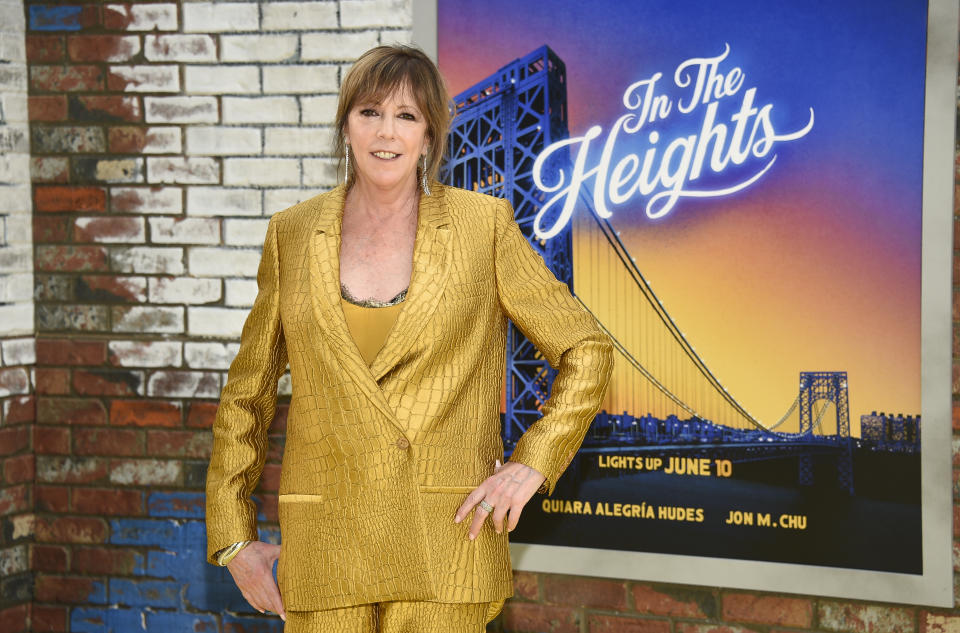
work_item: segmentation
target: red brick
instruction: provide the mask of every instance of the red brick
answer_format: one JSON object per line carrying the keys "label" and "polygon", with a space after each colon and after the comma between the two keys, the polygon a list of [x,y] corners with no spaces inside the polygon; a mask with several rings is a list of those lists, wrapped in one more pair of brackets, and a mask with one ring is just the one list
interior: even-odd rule
{"label": "red brick", "polygon": [[146,144],[147,132],[145,128],[139,127],[125,127],[111,127],[108,131],[108,148],[111,153],[140,153]]}
{"label": "red brick", "polygon": [[[66,183],[69,179],[69,161],[67,158],[58,156],[39,156],[35,155],[31,157],[31,172],[34,183],[44,182],[49,183]],[[49,221],[63,221],[62,218],[52,218],[48,216],[45,219]],[[36,235],[34,235],[34,242],[38,241]],[[55,241],[47,239],[42,241]]]}
{"label": "red brick", "polygon": [[11,397],[6,399],[7,408],[6,413],[5,424],[9,425],[36,421],[36,396],[32,395],[27,395]]}
{"label": "red brick", "polygon": [[272,433],[285,433],[287,418],[289,407],[289,402],[285,403],[278,403],[276,407],[276,411],[268,431]]}
{"label": "red brick", "polygon": [[159,457],[188,457],[209,459],[211,453],[212,443],[212,434],[194,431],[149,431],[147,435],[147,454]]}
{"label": "red brick", "polygon": [[25,393],[29,390],[30,382],[29,375],[25,367],[12,367],[0,370],[0,391],[5,391],[8,393]]}
{"label": "red brick", "polygon": [[85,121],[138,122],[143,120],[142,109],[139,97],[133,96],[107,95],[86,96],[72,95],[69,99],[69,109],[72,119]]}
{"label": "red brick", "polygon": [[[544,601],[549,604],[558,604],[576,606],[582,606],[623,610],[627,608],[625,584],[621,581],[604,580],[552,575],[544,575],[540,578]],[[276,466],[277,472],[279,478],[279,466]]]}
{"label": "red brick", "polygon": [[37,270],[57,272],[84,271],[109,271],[109,265],[106,248],[97,246],[46,245],[36,247],[36,254],[35,265]]}
{"label": "red brick", "polygon": [[[954,401],[952,408],[952,423],[954,431],[960,431],[960,403]],[[960,328],[954,328],[955,334],[960,333]]]}
{"label": "red brick", "polygon": [[68,233],[69,221],[63,215],[34,215],[32,219],[34,243],[37,244],[63,242],[68,240]]}
{"label": "red brick", "polygon": [[820,628],[833,631],[849,631],[855,633],[912,633],[915,629],[915,609],[894,606],[863,604],[821,599],[818,606],[818,624]]}
{"label": "red brick", "polygon": [[36,390],[37,394],[46,395],[61,395],[70,393],[70,385],[69,387],[70,375],[69,370],[63,369],[53,369],[41,367],[37,367],[35,370]]}
{"label": "red brick", "polygon": [[761,633],[758,629],[743,627],[735,625],[719,624],[701,624],[677,623],[674,633]]}
{"label": "red brick", "polygon": [[[278,464],[265,464],[257,490],[261,491],[274,492],[279,491],[280,474],[281,466]],[[545,594],[549,598],[550,594],[545,590]]]}
{"label": "red brick", "polygon": [[74,450],[77,455],[130,456],[144,455],[144,439],[142,431],[105,428],[77,428],[74,432]]}
{"label": "red brick", "polygon": [[32,95],[28,97],[28,117],[31,122],[49,122],[66,120],[67,116],[67,100],[65,95],[60,95],[40,96]]}
{"label": "red brick", "polygon": [[36,510],[40,512],[64,513],[69,512],[70,502],[70,489],[63,486],[56,486],[38,485],[34,487],[34,493],[36,500]]}
{"label": "red brick", "polygon": [[83,514],[139,516],[143,514],[143,493],[137,490],[121,489],[108,489],[76,488],[73,492],[73,511]]}
{"label": "red brick", "polygon": [[279,521],[278,506],[278,495],[274,494],[268,494],[260,493],[259,496],[261,501],[260,510],[263,514],[267,522],[275,522]]}
{"label": "red brick", "polygon": [[64,604],[81,604],[86,603],[88,599],[95,591],[95,583],[103,584],[102,579],[87,577],[67,576],[39,574],[35,581],[35,597],[37,601]]}
{"label": "red brick", "polygon": [[194,428],[211,428],[215,420],[217,410],[219,405],[215,402],[192,401],[189,404],[187,415],[186,426]]}
{"label": "red brick", "polygon": [[93,65],[58,65],[44,66],[34,65],[29,67],[30,83],[30,88],[37,91],[48,92],[81,92],[102,90],[104,86],[104,80],[101,68]]}
{"label": "red brick", "polygon": [[0,611],[0,631],[7,633],[26,633],[30,630],[28,625],[30,609],[28,604],[21,604],[5,608]]}
{"label": "red brick", "polygon": [[59,633],[68,631],[67,615],[68,607],[49,605],[42,605],[34,603],[32,607],[32,621],[34,633]]}
{"label": "red brick", "polygon": [[38,338],[36,344],[37,364],[52,365],[99,365],[104,363],[106,359],[106,345],[105,341]]}
{"label": "red brick", "polygon": [[30,509],[30,502],[28,490],[28,486],[24,483],[23,485],[9,486],[0,489],[0,516],[3,516],[25,511]]}
{"label": "red brick", "polygon": [[62,36],[50,35],[27,35],[25,39],[26,51],[26,58],[28,62],[36,63],[53,62],[61,61],[64,56],[64,42]]}
{"label": "red brick", "polygon": [[89,544],[105,542],[108,536],[108,529],[105,521],[99,518],[71,516],[60,516],[56,517],[37,517],[36,524],[36,538],[39,543],[84,543]]}
{"label": "red brick", "polygon": [[30,544],[30,564],[32,570],[42,572],[49,572],[54,573],[67,571],[67,551],[65,547],[53,545],[35,544]]}
{"label": "red brick", "polygon": [[182,416],[179,403],[151,400],[113,400],[110,404],[110,423],[115,426],[168,427],[180,427]]}
{"label": "red brick", "polygon": [[120,301],[138,303],[146,302],[147,296],[147,283],[145,277],[118,275],[81,275],[77,287],[78,300],[94,300],[102,303]]}
{"label": "red brick", "polygon": [[504,606],[503,615],[504,628],[509,631],[551,633],[580,633],[581,628],[580,624],[582,616],[579,610],[570,608],[537,604],[512,602],[508,601]]}
{"label": "red brick", "polygon": [[4,479],[7,484],[15,484],[25,482],[33,481],[34,477],[34,461],[35,459],[33,454],[25,454],[6,458],[3,462],[3,471]]}
{"label": "red brick", "polygon": [[30,449],[30,428],[25,425],[6,428],[0,428],[0,455],[5,456],[12,455],[21,451]]}
{"label": "red brick", "polygon": [[70,453],[70,431],[68,428],[35,426],[33,429],[33,443],[35,455],[66,455]]}
{"label": "red brick", "polygon": [[808,599],[758,595],[742,593],[729,593],[722,596],[722,619],[734,621],[802,627],[808,627],[812,625],[813,603]]}
{"label": "red brick", "polygon": [[534,573],[523,571],[515,571],[513,573],[513,579],[515,596],[517,597],[535,601],[539,599],[538,575]]}
{"label": "red brick", "polygon": [[[88,426],[93,425],[105,425],[107,421],[107,414],[102,402],[96,399],[68,398],[40,398],[37,413],[37,422],[41,424],[74,425]],[[66,372],[66,370],[55,370],[60,371]]]}
{"label": "red brick", "polygon": [[67,37],[67,50],[71,59],[75,61],[106,61],[119,62],[128,61],[140,51],[139,38],[135,36],[111,35],[72,35]]}
{"label": "red brick", "polygon": [[718,611],[716,599],[713,593],[708,590],[687,587],[653,586],[645,584],[635,584],[631,587],[636,611],[650,614],[677,617],[692,618],[715,618]]}
{"label": "red brick", "polygon": [[105,460],[87,457],[38,456],[37,461],[37,481],[41,483],[91,483],[103,480],[106,476],[108,467]]}
{"label": "red brick", "polygon": [[98,370],[92,371],[78,369],[73,372],[73,386],[77,393],[91,395],[123,396],[138,395],[142,388],[143,382],[143,372],[126,370]]}
{"label": "red brick", "polygon": [[119,575],[132,575],[137,565],[137,553],[127,548],[83,547],[85,548],[74,548],[71,559],[72,571],[87,574],[101,574],[114,576]]}
{"label": "red brick", "polygon": [[106,212],[106,190],[100,187],[80,186],[36,186],[34,192],[34,200],[35,210],[47,212],[92,212],[97,211]]}
{"label": "red brick", "polygon": [[268,449],[266,457],[267,462],[274,463],[279,463],[281,462],[285,444],[285,434],[268,435]]}
{"label": "red brick", "polygon": [[644,619],[596,614],[589,614],[588,619],[588,633],[671,633],[671,625],[669,620]]}

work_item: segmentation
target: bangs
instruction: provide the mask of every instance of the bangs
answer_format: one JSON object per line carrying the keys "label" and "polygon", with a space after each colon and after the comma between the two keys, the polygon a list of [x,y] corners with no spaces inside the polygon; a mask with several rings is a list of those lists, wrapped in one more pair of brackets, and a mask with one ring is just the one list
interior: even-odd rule
{"label": "bangs", "polygon": [[355,99],[355,103],[365,103],[378,104],[394,93],[400,94],[406,92],[407,96],[414,99],[419,110],[425,111],[424,98],[425,91],[429,89],[428,83],[422,75],[417,61],[409,58],[388,58],[372,69],[363,89],[359,90]]}

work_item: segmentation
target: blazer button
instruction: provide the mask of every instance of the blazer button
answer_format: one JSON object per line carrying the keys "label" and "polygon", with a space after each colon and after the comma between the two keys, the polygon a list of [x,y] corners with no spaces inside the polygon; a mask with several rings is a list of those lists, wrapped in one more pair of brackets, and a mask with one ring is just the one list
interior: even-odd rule
{"label": "blazer button", "polygon": [[400,437],[396,442],[396,446],[401,449],[405,450],[409,448],[410,444],[408,439],[404,437]]}

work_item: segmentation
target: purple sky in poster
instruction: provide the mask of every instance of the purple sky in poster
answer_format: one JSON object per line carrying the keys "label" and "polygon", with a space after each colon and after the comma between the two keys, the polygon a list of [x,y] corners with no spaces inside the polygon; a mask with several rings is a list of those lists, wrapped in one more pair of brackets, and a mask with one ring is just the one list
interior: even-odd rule
{"label": "purple sky in poster", "polygon": [[[796,375],[803,370],[846,370],[850,372],[851,412],[856,432],[860,414],[875,410],[919,413],[920,224],[925,10],[905,0],[852,3],[814,2],[764,3],[737,1],[707,3],[677,0],[523,3],[492,1],[439,0],[439,62],[454,94],[545,43],[566,63],[571,136],[581,135],[593,124],[607,129],[625,111],[621,98],[627,85],[661,71],[669,83],[678,64],[689,58],[716,56],[731,47],[723,66],[743,68],[744,88],[755,87],[758,105],[770,104],[778,133],[801,129],[813,108],[816,122],[805,137],[776,146],[777,161],[754,186],[724,198],[681,199],[666,217],[651,221],[644,213],[645,199],[610,208],[614,223],[669,311],[727,387],[766,419],[776,418],[796,394]],[[687,123],[674,116],[657,129],[665,136],[689,134],[702,117]],[[756,171],[758,161],[726,170],[715,182],[731,184]],[[722,106],[728,119],[742,98],[738,95]]]}

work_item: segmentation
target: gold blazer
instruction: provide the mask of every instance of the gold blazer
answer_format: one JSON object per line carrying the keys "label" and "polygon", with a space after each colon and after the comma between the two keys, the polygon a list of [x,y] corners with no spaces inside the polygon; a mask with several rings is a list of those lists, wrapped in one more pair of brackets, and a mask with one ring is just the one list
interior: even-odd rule
{"label": "gold blazer", "polygon": [[257,275],[258,295],[242,328],[240,348],[229,368],[213,427],[214,442],[206,483],[207,559],[213,564],[215,552],[239,540],[257,539],[256,509],[250,499],[266,460],[268,427],[275,413],[277,382],[289,361],[292,389],[279,488],[279,518],[282,542],[277,578],[286,610],[318,610],[389,600],[484,602],[510,597],[513,591],[507,532],[496,534],[489,519],[474,542],[467,538],[472,513],[458,525],[452,518],[467,494],[494,472],[495,460],[503,460],[499,403],[505,372],[506,318],[510,318],[559,372],[539,420],[522,435],[511,458],[543,473],[546,479],[540,491],[551,494],[559,476],[570,463],[603,399],[612,369],[613,344],[522,235],[508,201],[435,183],[430,196],[421,196],[409,290],[403,308],[372,366],[366,365],[349,333],[340,304],[339,248],[345,189],[343,185],[274,214],[269,221]]}

